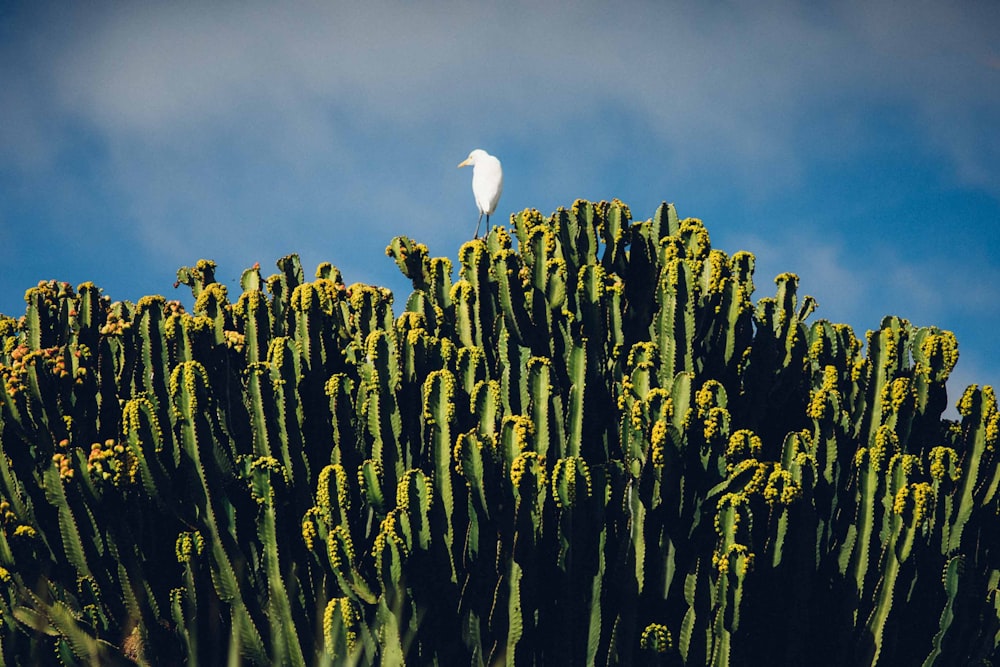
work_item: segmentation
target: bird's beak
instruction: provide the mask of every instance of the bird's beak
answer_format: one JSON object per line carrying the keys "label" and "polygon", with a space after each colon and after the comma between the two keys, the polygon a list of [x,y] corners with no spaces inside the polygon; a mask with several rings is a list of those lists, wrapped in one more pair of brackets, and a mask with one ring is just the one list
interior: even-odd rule
{"label": "bird's beak", "polygon": [[459,168],[471,165],[470,159],[467,159],[457,165],[458,169]]}

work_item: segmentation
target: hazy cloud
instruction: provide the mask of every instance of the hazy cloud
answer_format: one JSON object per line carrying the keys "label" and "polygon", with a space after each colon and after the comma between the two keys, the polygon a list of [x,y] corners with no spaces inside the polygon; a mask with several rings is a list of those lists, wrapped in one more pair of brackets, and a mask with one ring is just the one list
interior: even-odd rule
{"label": "hazy cloud", "polygon": [[[675,167],[708,161],[758,185],[776,177],[796,179],[803,141],[813,147],[823,139],[809,134],[844,128],[833,108],[846,115],[860,112],[859,98],[905,105],[925,119],[932,138],[951,154],[962,177],[984,178],[975,151],[985,138],[963,136],[961,117],[996,108],[999,94],[982,85],[997,76],[980,63],[992,52],[983,13],[944,7],[903,8],[883,3],[842,5],[839,11],[810,10],[793,3],[719,7],[636,3],[614,13],[595,3],[565,5],[546,10],[501,11],[488,5],[371,3],[362,10],[329,5],[213,4],[176,3],[75,9],[77,29],[65,35],[47,62],[35,63],[43,80],[38,94],[51,94],[67,113],[98,128],[107,140],[199,145],[202,135],[231,129],[241,139],[282,157],[339,147],[338,135],[387,125],[416,129],[446,125],[480,133],[485,120],[498,132],[553,129],[606,112],[631,115],[678,156]],[[817,129],[810,118],[817,115],[831,117]],[[267,127],[265,137],[253,136],[257,124]],[[771,173],[769,180],[758,176],[763,166]]]}

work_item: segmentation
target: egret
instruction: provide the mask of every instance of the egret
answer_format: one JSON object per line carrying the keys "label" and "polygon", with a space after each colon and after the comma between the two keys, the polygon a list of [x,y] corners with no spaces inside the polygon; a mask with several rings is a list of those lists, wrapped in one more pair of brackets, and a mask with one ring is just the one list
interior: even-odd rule
{"label": "egret", "polygon": [[473,166],[472,190],[480,213],[474,238],[478,240],[478,232],[484,213],[486,216],[487,226],[489,230],[489,217],[495,210],[502,192],[503,180],[502,168],[500,160],[481,149],[475,149],[469,155],[467,159],[460,163],[457,167]]}

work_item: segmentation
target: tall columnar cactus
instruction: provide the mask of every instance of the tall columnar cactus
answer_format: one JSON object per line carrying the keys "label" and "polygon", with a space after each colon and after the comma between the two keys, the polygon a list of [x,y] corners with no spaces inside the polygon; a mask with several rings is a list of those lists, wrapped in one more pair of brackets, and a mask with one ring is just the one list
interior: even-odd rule
{"label": "tall columnar cactus", "polygon": [[952,333],[889,316],[863,338],[844,325],[809,320],[817,305],[792,273],[777,276],[775,294],[754,300],[754,256],[713,249],[706,226],[665,203],[643,222],[618,201],[576,203],[547,217],[528,209],[461,248],[455,262],[404,236],[385,249],[414,287],[397,314],[387,289],[345,282],[336,267],[321,263],[310,281],[295,255],[281,258],[274,276],[249,267],[232,299],[209,260],[178,270],[178,282],[191,288],[192,308],[157,295],[114,304],[95,286],[44,281],[27,291],[24,318],[0,318],[0,662],[84,664],[499,664],[950,664],[997,659],[1000,615],[998,408],[993,388],[973,385],[958,399],[959,422],[942,419],[959,348]]}

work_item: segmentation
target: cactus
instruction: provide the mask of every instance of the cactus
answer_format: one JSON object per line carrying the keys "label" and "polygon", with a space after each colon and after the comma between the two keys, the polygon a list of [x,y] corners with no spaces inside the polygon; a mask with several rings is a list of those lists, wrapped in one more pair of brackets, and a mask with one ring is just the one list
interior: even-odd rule
{"label": "cactus", "polygon": [[994,389],[972,385],[958,399],[959,423],[941,419],[959,347],[952,333],[889,316],[863,338],[844,325],[810,319],[817,306],[792,273],[777,276],[774,296],[755,297],[754,256],[713,249],[706,226],[664,204],[643,222],[617,201],[574,204],[547,217],[528,209],[461,248],[454,264],[407,237],[394,238],[385,250],[414,288],[398,314],[387,289],[344,282],[339,270],[324,262],[309,280],[296,255],[281,258],[272,276],[247,268],[232,300],[209,260],[177,271],[194,298],[192,311],[159,295],[113,303],[95,286],[44,281],[27,291],[25,317],[0,322],[0,662],[131,663],[365,664],[950,664],[997,659],[1000,622],[998,411]]}

